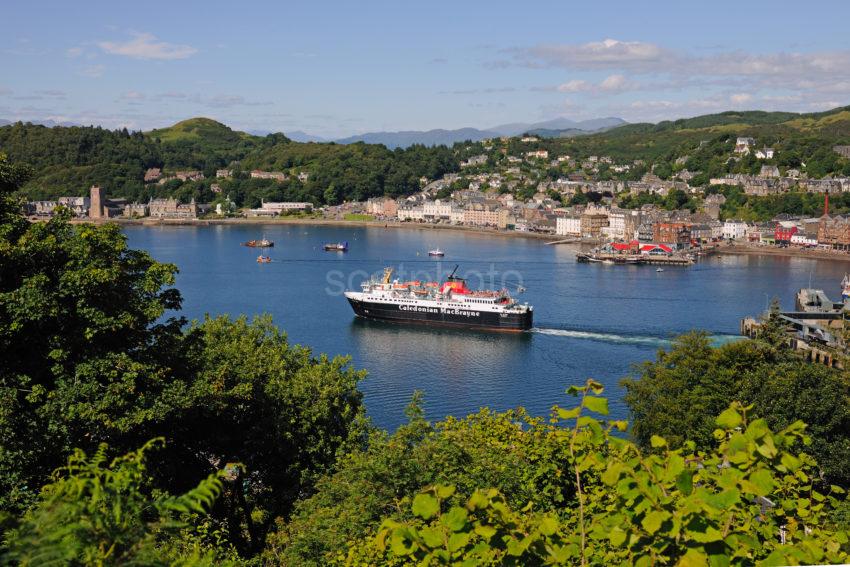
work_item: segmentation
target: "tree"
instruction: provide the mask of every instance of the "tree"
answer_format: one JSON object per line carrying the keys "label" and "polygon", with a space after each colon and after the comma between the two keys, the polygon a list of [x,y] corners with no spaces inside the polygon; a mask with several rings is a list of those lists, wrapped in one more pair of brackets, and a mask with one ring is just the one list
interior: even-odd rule
{"label": "tree", "polygon": [[850,488],[850,403],[850,381],[842,371],[808,363],[780,346],[785,331],[778,317],[769,317],[758,340],[743,340],[713,348],[706,334],[693,334],[680,337],[669,351],[660,351],[654,360],[639,366],[639,377],[630,377],[623,381],[626,392],[625,400],[630,409],[633,421],[631,433],[639,446],[649,449],[653,435],[663,436],[674,447],[680,447],[688,439],[701,450],[713,444],[713,425],[709,416],[719,413],[729,398],[753,405],[751,414],[764,418],[771,427],[782,428],[797,420],[808,422],[812,440],[812,452],[822,468],[822,472],[830,482]]}
{"label": "tree", "polygon": [[351,368],[347,359],[316,356],[307,348],[292,346],[267,317],[249,323],[246,319],[212,318],[185,329],[182,317],[165,315],[180,308],[180,293],[171,287],[176,267],[156,262],[145,252],[130,250],[117,225],[70,225],[62,214],[48,222],[31,224],[10,213],[0,232],[0,511],[18,515],[36,501],[38,489],[76,448],[91,452],[105,441],[120,451],[129,451],[154,437],[164,437],[169,444],[155,456],[151,472],[154,487],[174,493],[185,491],[229,461],[245,464],[238,490],[228,490],[212,514],[227,526],[227,537],[246,557],[261,550],[266,532],[278,516],[287,516],[297,500],[311,494],[316,478],[333,470],[338,455],[364,442],[366,427],[358,384],[365,374]]}
{"label": "tree", "polygon": [[178,496],[151,492],[146,461],[148,452],[162,445],[161,440],[153,440],[137,450],[109,462],[107,445],[101,445],[91,457],[77,449],[69,458],[66,466],[56,471],[51,483],[42,488],[37,504],[23,516],[20,525],[4,534],[4,549],[0,547],[0,560],[24,566],[53,564],[118,566],[128,564],[169,565],[177,561],[184,565],[207,565],[234,564],[235,553],[226,546],[215,546],[201,535],[207,513],[221,494],[226,473],[214,473],[185,494]]}
{"label": "tree", "polygon": [[528,504],[537,509],[553,512],[572,504],[574,497],[573,479],[561,473],[568,454],[556,437],[557,428],[520,410],[497,413],[485,410],[463,419],[448,418],[434,425],[424,420],[419,404],[415,401],[408,409],[409,422],[391,435],[381,432],[372,433],[367,448],[347,454],[335,473],[318,481],[315,495],[298,503],[290,523],[281,526],[279,532],[269,538],[266,556],[268,563],[292,565],[323,565],[346,550],[348,542],[378,530],[381,518],[402,510],[418,492],[435,483],[452,484],[456,490],[444,501],[460,505],[481,486],[497,488],[509,504],[520,508]]}
{"label": "tree", "polygon": [[850,533],[830,523],[829,514],[844,493],[839,487],[824,486],[815,475],[815,460],[798,448],[807,441],[804,424],[798,421],[774,433],[762,419],[751,419],[745,406],[734,402],[715,419],[714,442],[709,450],[695,451],[692,443],[673,450],[662,436],[653,436],[651,454],[614,434],[627,426],[624,422],[602,422],[588,413],[607,415],[607,399],[600,397],[601,385],[590,380],[584,387],[569,389],[581,398],[576,408],[555,408],[555,418],[566,426],[556,434],[560,443],[569,448],[568,470],[577,480],[578,504],[566,519],[528,507],[519,512],[495,490],[483,488],[461,503],[454,503],[455,486],[436,484],[417,494],[401,512],[386,517],[376,534],[355,539],[346,555],[336,558],[338,564],[434,564],[580,565],[634,564],[723,565],[837,563],[847,562]]}

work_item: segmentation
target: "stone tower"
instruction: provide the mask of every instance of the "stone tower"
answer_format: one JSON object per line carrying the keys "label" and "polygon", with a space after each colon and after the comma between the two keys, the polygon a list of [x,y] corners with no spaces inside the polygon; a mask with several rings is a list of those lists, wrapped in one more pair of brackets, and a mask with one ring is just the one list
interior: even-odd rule
{"label": "stone tower", "polygon": [[90,190],[90,205],[89,218],[96,219],[104,218],[103,210],[104,192],[102,188],[98,186],[92,186]]}

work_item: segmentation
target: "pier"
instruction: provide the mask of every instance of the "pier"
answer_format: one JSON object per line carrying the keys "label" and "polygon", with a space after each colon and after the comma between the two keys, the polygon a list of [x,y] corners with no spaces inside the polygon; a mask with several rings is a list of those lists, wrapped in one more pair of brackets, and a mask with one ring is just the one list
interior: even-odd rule
{"label": "pier", "polygon": [[[788,329],[787,346],[800,354],[810,362],[837,368],[844,368],[846,346],[842,335],[845,325],[844,303],[831,301],[822,290],[802,288],[796,294],[794,311],[779,311],[778,316]],[[753,317],[747,317],[741,320],[740,327],[741,335],[753,338],[757,337],[763,322]]]}

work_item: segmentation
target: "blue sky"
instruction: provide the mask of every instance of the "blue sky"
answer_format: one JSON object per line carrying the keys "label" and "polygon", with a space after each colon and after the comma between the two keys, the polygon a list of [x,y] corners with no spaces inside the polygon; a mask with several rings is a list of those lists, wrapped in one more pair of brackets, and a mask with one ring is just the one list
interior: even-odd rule
{"label": "blue sky", "polygon": [[43,2],[33,0],[6,4],[0,50],[0,119],[43,119],[139,129],[163,126],[191,116],[209,116],[241,130],[301,131],[331,137],[376,130],[487,127],[506,122],[543,120],[561,116],[577,119],[616,115],[630,121],[654,121],[732,109],[816,111],[850,103],[850,2],[837,1],[587,2],[439,2],[276,2],[114,1]]}

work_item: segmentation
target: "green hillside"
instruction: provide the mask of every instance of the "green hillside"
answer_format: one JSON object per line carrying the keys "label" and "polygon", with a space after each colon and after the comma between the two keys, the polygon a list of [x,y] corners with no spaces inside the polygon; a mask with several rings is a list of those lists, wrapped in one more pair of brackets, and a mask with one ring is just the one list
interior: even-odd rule
{"label": "green hillside", "polygon": [[[486,151],[480,142],[428,148],[420,146],[391,150],[376,144],[297,143],[278,133],[262,137],[236,131],[210,118],[197,117],[144,133],[88,127],[48,127],[19,123],[0,127],[0,152],[6,153],[13,162],[29,164],[36,173],[20,192],[32,200],[85,193],[93,183],[106,187],[110,195],[141,201],[160,195],[208,201],[228,195],[240,206],[255,206],[262,199],[304,199],[318,205],[382,195],[399,196],[418,191],[420,178],[436,179],[446,173],[459,170],[459,161]],[[850,144],[850,106],[824,112],[804,114],[754,111],[727,112],[653,124],[629,124],[593,135],[545,139],[531,146],[514,139],[508,144],[512,156],[534,148],[548,149],[554,156],[567,154],[581,160],[592,155],[607,155],[622,164],[644,159],[645,167],[634,168],[626,179],[637,178],[652,166],[663,178],[682,168],[702,172],[691,184],[704,185],[709,178],[730,173],[756,173],[763,163],[749,157],[730,164],[729,159],[736,136],[749,136],[779,151],[772,163],[784,168],[804,166],[811,177],[850,173],[849,165],[832,151],[833,144]],[[203,170],[206,180],[190,183],[169,182],[164,185],[144,185],[143,174],[150,167],[162,168],[166,174],[181,169]],[[248,172],[255,168],[285,172],[290,178],[283,183],[249,178]],[[215,180],[215,170],[222,168],[234,169],[234,179]],[[220,183],[223,192],[214,195],[210,185]]]}
{"label": "green hillside", "polygon": [[158,139],[163,142],[177,142],[182,141],[201,142],[212,145],[236,144],[246,140],[255,140],[259,138],[243,132],[235,131],[223,124],[212,119],[203,117],[196,117],[179,122],[169,127],[148,131],[145,135],[152,138]]}
{"label": "green hillside", "polygon": [[841,107],[826,112],[805,114],[755,111],[741,112],[726,112],[652,124],[647,123],[629,124],[602,133],[565,140],[553,140],[553,147],[576,155],[609,155],[619,160],[640,159],[653,161],[672,159],[685,155],[699,147],[700,143],[737,136],[750,136],[767,145],[798,144],[805,141],[823,147],[850,142],[850,107]]}

